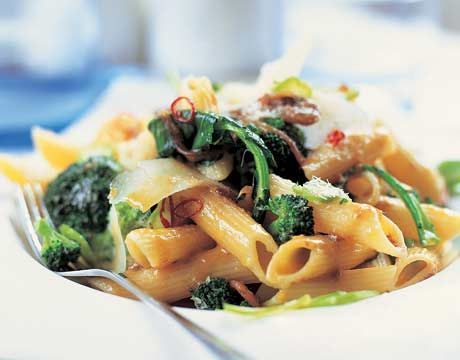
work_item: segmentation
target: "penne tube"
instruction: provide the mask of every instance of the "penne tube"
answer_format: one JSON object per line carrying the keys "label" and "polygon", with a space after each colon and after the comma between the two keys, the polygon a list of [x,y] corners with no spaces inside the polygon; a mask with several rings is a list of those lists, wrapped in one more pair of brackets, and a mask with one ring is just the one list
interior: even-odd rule
{"label": "penne tube", "polygon": [[389,172],[399,180],[417,189],[423,198],[430,198],[437,203],[445,203],[447,195],[446,188],[443,180],[437,172],[424,166],[417,161],[414,156],[400,146],[398,146],[396,151],[383,157],[384,166]]}
{"label": "penne tube", "polygon": [[239,207],[232,201],[215,190],[201,187],[197,187],[178,194],[178,198],[189,199],[194,199],[202,203],[202,209],[191,217],[194,222],[217,243],[236,257],[242,264],[248,268],[258,277],[261,282],[266,283],[267,281],[265,272],[274,253],[277,251],[278,247],[270,234],[259,224],[243,209]]}
{"label": "penne tube", "polygon": [[[460,214],[452,210],[428,204],[422,204],[422,208],[435,227],[436,232],[442,241],[450,240],[460,235]],[[418,238],[417,230],[413,219],[409,211],[402,201],[398,198],[382,196],[376,206],[383,211],[385,215],[398,225],[405,237],[410,239],[417,240]]]}
{"label": "penne tube", "polygon": [[347,136],[336,146],[326,143],[321,145],[310,153],[302,167],[307,178],[319,177],[325,180],[333,181],[338,180],[339,176],[348,169],[360,163],[371,163],[380,157],[388,155],[395,151],[395,145],[392,137],[382,129],[378,129],[372,135],[362,134],[352,134]]}
{"label": "penne tube", "polygon": [[440,270],[444,269],[446,267],[459,257],[459,250],[454,246],[453,242],[445,242],[431,249],[433,252],[437,254],[440,262]]}
{"label": "penne tube", "polygon": [[161,301],[172,302],[186,298],[190,296],[190,289],[195,287],[209,276],[214,277],[219,277],[231,280],[237,280],[246,283],[254,283],[259,281],[251,271],[242,265],[237,258],[220,247],[215,248],[197,254],[185,261],[177,262],[161,269],[150,268],[146,269],[138,266],[128,268],[125,274],[127,278],[153,297]]}
{"label": "penne tube", "polygon": [[291,181],[283,178],[274,174],[270,174],[270,196],[273,197],[279,196],[285,194],[294,194],[293,188],[295,184]]}
{"label": "penne tube", "polygon": [[269,282],[278,288],[286,288],[295,283],[302,282],[341,270],[352,268],[372,257],[375,256],[376,252],[360,244],[349,241],[338,241],[327,236],[301,236],[294,236],[291,240],[280,246],[279,250],[274,255],[269,265],[267,275]]}
{"label": "penne tube", "polygon": [[273,257],[268,267],[267,276],[269,282],[278,288],[287,288],[292,284],[324,275],[333,272],[337,269],[335,241],[326,236],[305,236],[301,235],[292,237],[289,241],[280,246],[280,247]]}
{"label": "penne tube", "polygon": [[429,250],[426,248],[414,247],[407,250],[408,251],[407,257],[397,259],[395,265],[397,269],[395,276],[394,286],[396,289],[412,285],[426,279],[439,271],[440,263],[439,258],[436,253]]}
{"label": "penne tube", "polygon": [[360,243],[356,242],[352,239],[351,240],[345,239],[340,239],[336,245],[336,252],[337,270],[344,270],[351,269],[376,256],[377,252],[375,250]]}
{"label": "penne tube", "polygon": [[273,297],[268,300],[263,304],[264,306],[277,305],[282,304],[288,301],[296,299],[306,294],[308,294],[313,297],[333,292],[338,290],[338,283],[336,277],[324,277],[315,279],[300,283],[294,284],[290,287],[286,289],[279,290]]}
{"label": "penne tube", "polygon": [[346,183],[346,190],[353,195],[353,200],[359,203],[364,203],[375,206],[375,205],[379,200],[381,192],[381,189],[379,181],[375,174],[368,172],[364,172],[350,176]]}
{"label": "penne tube", "polygon": [[342,238],[354,241],[379,252],[385,253],[392,256],[399,257],[404,256],[406,252],[406,248],[403,236],[398,227],[378,210],[369,205],[350,202],[342,204],[324,204],[312,205],[314,210],[315,230],[316,232],[335,235]]}
{"label": "penne tube", "polygon": [[[397,257],[404,256],[406,252],[406,248],[403,235],[398,227],[377,209],[370,205],[351,202],[341,204],[339,203],[309,203],[313,210],[315,225],[315,232],[332,235],[336,235],[338,238],[360,243],[362,246]],[[288,180],[279,177],[275,175],[270,175],[270,192],[272,196],[277,196],[283,194],[293,194],[293,189],[294,183]]]}
{"label": "penne tube", "polygon": [[338,281],[338,286],[340,290],[350,291],[367,290],[373,290],[383,292],[392,291],[397,269],[393,264],[388,266],[381,266],[348,270],[344,270],[340,275]]}
{"label": "penne tube", "polygon": [[128,250],[135,262],[145,268],[151,267],[158,268],[162,268],[176,261],[187,258],[194,253],[207,249],[212,248],[215,242],[198,227],[194,224],[177,227],[152,229],[148,228],[137,229],[130,232],[126,237],[125,242]]}
{"label": "penne tube", "polygon": [[394,283],[397,269],[395,265],[389,266],[346,270],[342,271],[338,278],[334,277],[325,277],[294,284],[290,287],[279,291],[269,300],[264,303],[264,305],[277,305],[298,298],[303,295],[308,294],[313,297],[322,295],[339,290],[346,291],[371,290],[382,292],[391,291],[394,287]]}

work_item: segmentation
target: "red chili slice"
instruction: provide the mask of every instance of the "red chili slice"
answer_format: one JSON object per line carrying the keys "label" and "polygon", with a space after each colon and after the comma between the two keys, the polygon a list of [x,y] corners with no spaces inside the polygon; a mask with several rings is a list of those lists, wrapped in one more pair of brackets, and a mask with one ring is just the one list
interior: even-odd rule
{"label": "red chili slice", "polygon": [[[171,112],[175,120],[180,121],[178,122],[188,123],[193,121],[195,117],[196,112],[194,103],[187,97],[184,96],[180,96],[175,99],[172,103],[170,107]],[[184,101],[188,103],[190,110],[190,115],[186,117],[183,116],[183,109],[179,109],[179,104],[183,101]]]}
{"label": "red chili slice", "polygon": [[192,199],[187,199],[182,201],[174,207],[174,212],[173,210],[174,215],[178,217],[178,218],[187,219],[197,214],[202,210],[204,205],[202,201],[198,199],[190,198]]}
{"label": "red chili slice", "polygon": [[345,137],[345,135],[341,130],[335,129],[330,132],[327,137],[327,143],[331,144],[334,147],[338,145]]}

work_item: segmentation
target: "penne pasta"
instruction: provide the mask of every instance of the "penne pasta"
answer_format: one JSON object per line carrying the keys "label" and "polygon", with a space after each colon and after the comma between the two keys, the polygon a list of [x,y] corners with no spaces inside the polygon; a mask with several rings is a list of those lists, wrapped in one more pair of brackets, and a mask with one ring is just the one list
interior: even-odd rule
{"label": "penne pasta", "polygon": [[343,141],[336,146],[327,143],[321,145],[310,153],[302,167],[306,177],[310,179],[316,176],[326,180],[333,181],[338,180],[339,176],[348,169],[360,163],[371,163],[380,157],[388,155],[395,151],[395,146],[392,136],[378,128],[373,135],[359,134],[352,134],[345,137]]}
{"label": "penne pasta", "polygon": [[300,297],[306,294],[313,296],[318,296],[339,290],[348,291],[371,290],[382,292],[393,290],[397,268],[393,265],[390,266],[366,268],[349,270],[345,270],[341,272],[338,278],[334,277],[327,277],[315,279],[300,283],[297,283],[286,289],[281,290],[269,300],[263,305],[277,305]]}
{"label": "penne pasta", "polygon": [[267,276],[269,282],[278,288],[287,288],[293,283],[299,282],[324,275],[335,271],[337,267],[336,260],[335,241],[326,236],[302,236],[295,236],[290,240],[282,245],[274,255],[268,267]]}
{"label": "penne pasta", "polygon": [[417,161],[414,156],[400,146],[398,146],[396,151],[383,157],[384,166],[391,174],[404,183],[413,187],[419,191],[421,196],[425,198],[431,198],[435,203],[445,204],[447,194],[445,185],[443,180],[437,172],[424,166]]}
{"label": "penne pasta", "polygon": [[415,247],[408,249],[407,257],[397,259],[395,265],[397,270],[395,276],[394,287],[397,289],[411,285],[426,279],[439,271],[440,263],[439,258],[436,253],[424,248]]}
{"label": "penne pasta", "polygon": [[[450,240],[460,235],[460,214],[452,210],[428,204],[422,204],[422,208],[435,227],[436,232],[442,241]],[[410,239],[417,240],[418,236],[416,227],[412,217],[409,211],[402,201],[398,198],[382,196],[376,206],[383,211],[385,215],[398,225],[405,237]]]}
{"label": "penne pasta", "polygon": [[346,183],[346,190],[353,195],[353,200],[359,203],[364,203],[375,206],[375,205],[379,200],[381,192],[380,184],[377,178],[373,173],[367,172],[364,172],[350,176]]}
{"label": "penne pasta", "polygon": [[397,226],[379,211],[370,205],[349,202],[342,204],[327,204],[313,205],[314,210],[315,228],[316,232],[335,235],[341,238],[352,240],[372,249],[397,257],[404,256],[406,251],[403,235]]}
{"label": "penne pasta", "polygon": [[179,91],[180,95],[188,97],[192,100],[197,110],[217,112],[218,110],[218,101],[214,90],[211,81],[206,77],[187,77],[181,82]]}
{"label": "penne pasta", "polygon": [[278,288],[286,288],[295,283],[303,282],[310,279],[333,273],[339,270],[349,269],[354,267],[375,255],[375,251],[359,244],[349,241],[339,241],[327,236],[302,236],[294,236],[291,240],[280,246],[279,250],[274,255],[268,267],[267,275],[269,282]]}
{"label": "penne pasta", "polygon": [[213,247],[214,241],[199,228],[195,225],[184,225],[186,226],[152,229],[148,228],[136,229],[127,234],[125,241],[128,250],[136,263],[146,268],[151,267],[158,268],[162,268],[174,262],[188,257],[195,253],[205,249]]}
{"label": "penne pasta", "polygon": [[280,290],[268,300],[264,302],[264,306],[278,305],[286,302],[292,300],[296,299],[306,294],[308,294],[313,297],[339,290],[338,289],[338,285],[336,277],[323,277],[321,278],[315,279],[293,285],[289,288]]}
{"label": "penne pasta", "polygon": [[125,272],[125,276],[146,292],[158,300],[168,302],[173,302],[190,296],[190,290],[206,279],[209,276],[222,278],[236,280],[246,283],[253,283],[258,281],[257,277],[249,270],[240,263],[237,258],[220,247],[215,248],[197,254],[185,261],[178,262],[161,269],[150,268],[146,269],[138,266],[131,267]]}
{"label": "penne pasta", "polygon": [[351,269],[368,260],[376,256],[377,252],[373,249],[351,239],[340,239],[336,244],[336,252],[337,270],[344,270]]}
{"label": "penne pasta", "polygon": [[[377,209],[369,205],[351,202],[341,203],[310,203],[313,209],[315,224],[315,232],[324,234],[335,235],[340,239],[347,239],[351,241],[357,242],[366,247],[397,257],[404,256],[406,251],[403,235],[397,226]],[[275,175],[271,175],[270,180],[270,190],[273,197],[284,193],[291,194],[294,183],[288,180],[282,179]]]}
{"label": "penne pasta", "polygon": [[393,265],[381,266],[348,270],[342,272],[339,277],[338,284],[339,289],[347,291],[368,290],[373,290],[381,292],[392,291],[396,275],[397,267]]}
{"label": "penne pasta", "polygon": [[188,199],[196,199],[202,203],[202,209],[191,217],[198,226],[221,246],[235,256],[239,261],[256,275],[263,284],[267,281],[265,272],[272,257],[278,248],[271,235],[244,210],[226,197],[220,194],[215,190],[197,187],[183,192],[177,195],[179,198]]}

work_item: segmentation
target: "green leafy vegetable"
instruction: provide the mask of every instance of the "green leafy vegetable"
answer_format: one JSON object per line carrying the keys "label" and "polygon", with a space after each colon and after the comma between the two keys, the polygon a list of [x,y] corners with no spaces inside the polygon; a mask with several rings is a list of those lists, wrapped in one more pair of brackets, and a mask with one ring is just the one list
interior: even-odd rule
{"label": "green leafy vegetable", "polygon": [[292,76],[288,78],[281,82],[276,82],[272,89],[272,93],[280,93],[303,97],[311,97],[312,93],[312,89],[308,84],[297,77]]}
{"label": "green leafy vegetable", "polygon": [[404,185],[386,171],[377,167],[370,165],[363,165],[363,170],[372,172],[386,182],[401,199],[405,204],[411,214],[416,226],[420,244],[423,246],[430,246],[437,245],[440,241],[440,239],[436,233],[434,226],[425,214],[417,197],[413,192],[405,189]]}
{"label": "green leafy vegetable", "polygon": [[168,157],[172,156],[175,151],[174,143],[170,134],[161,118],[158,118],[151,120],[148,126],[150,132],[154,135],[157,151],[160,157]]}
{"label": "green leafy vegetable", "polygon": [[278,305],[264,307],[254,308],[240,306],[229,304],[224,304],[223,310],[243,315],[258,317],[277,314],[292,310],[296,310],[308,308],[341,305],[347,304],[359,301],[378,295],[379,293],[375,291],[364,290],[362,291],[357,291],[351,292],[339,291],[312,298],[308,295],[305,295],[297,299]]}
{"label": "green leafy vegetable", "polygon": [[269,197],[269,172],[269,163],[276,164],[273,156],[260,137],[251,129],[240,124],[240,123],[229,117],[221,116],[219,121],[216,124],[216,128],[221,131],[224,130],[229,131],[238,137],[244,144],[249,152],[253,155],[255,166],[255,180],[256,184],[255,189],[253,216],[257,221],[262,221],[264,216]]}
{"label": "green leafy vegetable", "polygon": [[453,195],[460,195],[460,161],[445,161],[440,164],[438,168],[445,180],[449,191]]}
{"label": "green leafy vegetable", "polygon": [[311,202],[316,203],[327,203],[331,202],[336,201],[343,203],[347,202],[351,200],[347,193],[344,192],[343,189],[336,187],[332,185],[328,182],[314,176],[311,180],[303,184],[302,186],[296,185],[293,188],[294,193],[306,199]]}
{"label": "green leafy vegetable", "polygon": [[308,201],[301,197],[293,195],[284,195],[278,196],[269,200],[268,210],[278,217],[269,225],[268,230],[273,236],[276,242],[280,245],[291,239],[292,236],[301,234],[310,235],[314,234],[314,225],[313,212],[312,208],[308,206]]}
{"label": "green leafy vegetable", "polygon": [[213,145],[214,131],[215,131],[214,127],[218,119],[217,115],[210,113],[202,113],[200,112],[198,116],[195,116],[195,122],[197,129],[196,135],[193,142],[192,149],[197,150],[195,149],[199,149],[208,148],[212,143]]}
{"label": "green leafy vegetable", "polygon": [[[265,208],[268,202],[269,196],[269,164],[276,164],[273,156],[259,135],[249,126],[245,127],[240,123],[232,118],[211,113],[197,111],[192,122],[186,125],[194,125],[194,136],[192,150],[197,151],[204,150],[208,150],[213,147],[218,149],[229,143],[234,143],[233,138],[237,138],[253,156],[255,169],[254,176],[256,184],[255,187],[253,215],[256,220],[262,221],[265,213]],[[170,156],[174,153],[171,135],[166,135],[167,130],[164,124],[160,126],[158,123],[162,119],[155,119],[148,125],[156,140],[159,153],[163,156]]]}

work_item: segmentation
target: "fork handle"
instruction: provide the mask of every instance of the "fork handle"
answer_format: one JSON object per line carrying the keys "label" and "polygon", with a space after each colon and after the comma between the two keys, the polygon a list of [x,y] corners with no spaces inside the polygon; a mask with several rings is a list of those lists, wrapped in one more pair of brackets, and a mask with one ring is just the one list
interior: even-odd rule
{"label": "fork handle", "polygon": [[[218,338],[180,314],[167,304],[157,300],[148,295],[139,288],[123,277],[118,274],[109,271],[96,269],[92,269],[93,276],[98,276],[107,278],[113,281],[134,295],[151,309],[162,313],[177,321],[187,332],[202,343],[212,353],[219,359],[234,360],[244,360],[249,358],[232,348]],[[67,277],[86,277],[89,275],[79,274],[75,271],[71,272],[61,272],[60,275]]]}

